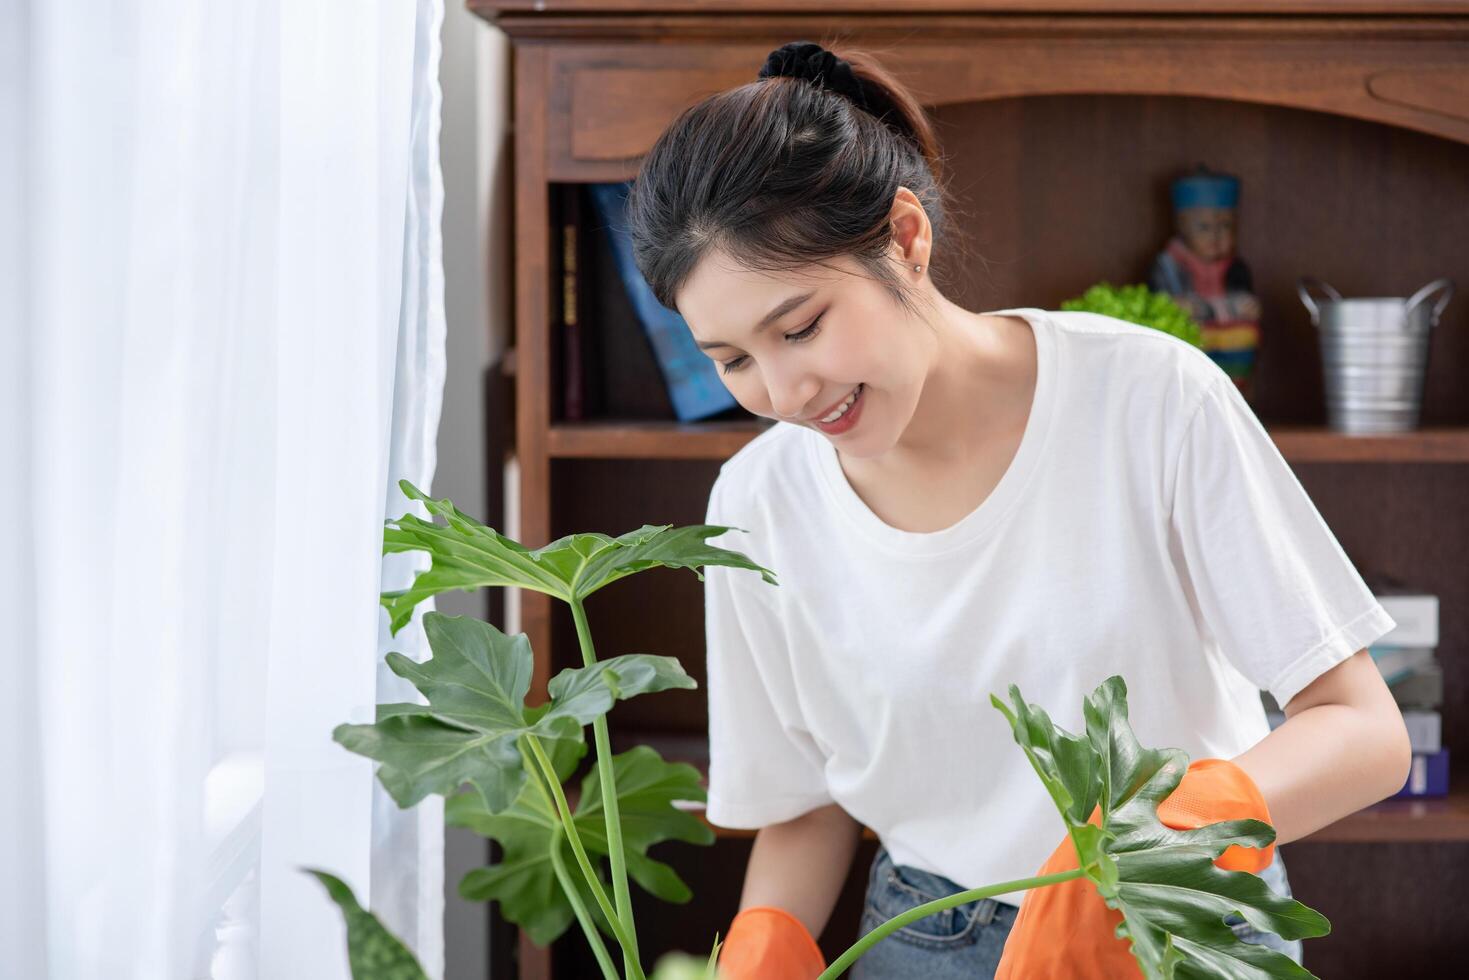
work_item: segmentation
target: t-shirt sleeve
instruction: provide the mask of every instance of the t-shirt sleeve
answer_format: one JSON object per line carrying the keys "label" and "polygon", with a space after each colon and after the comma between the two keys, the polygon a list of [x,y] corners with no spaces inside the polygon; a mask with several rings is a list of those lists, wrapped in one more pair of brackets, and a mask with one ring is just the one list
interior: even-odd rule
{"label": "t-shirt sleeve", "polygon": [[1170,514],[1170,546],[1186,590],[1190,591],[1207,628],[1229,660],[1249,680],[1270,693],[1282,707],[1320,675],[1389,632],[1396,625],[1358,573],[1275,444],[1231,379],[1221,373],[1206,391],[1188,423],[1177,456]]}
{"label": "t-shirt sleeve", "polygon": [[[826,789],[824,756],[800,718],[790,661],[777,618],[775,600],[756,591],[778,589],[762,580],[759,571],[705,565],[704,581],[710,762],[706,817],[716,826],[753,829],[790,819],[833,802]],[[733,531],[708,539],[711,544],[739,551],[760,562],[746,545],[751,534]],[[738,519],[725,519],[716,483],[705,523],[731,527],[748,527]]]}

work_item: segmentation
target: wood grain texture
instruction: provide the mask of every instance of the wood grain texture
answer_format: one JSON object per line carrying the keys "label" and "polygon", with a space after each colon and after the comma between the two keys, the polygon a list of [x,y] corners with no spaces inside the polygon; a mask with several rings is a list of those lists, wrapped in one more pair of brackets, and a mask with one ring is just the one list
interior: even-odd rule
{"label": "wood grain texture", "polygon": [[[1186,97],[1301,109],[1387,124],[1463,143],[1469,142],[1469,121],[1458,93],[1469,88],[1469,19],[1453,27],[1371,23],[1333,31],[1320,21],[1300,25],[1300,34],[1227,26],[1159,22],[1038,25],[1032,22],[958,23],[933,26],[933,33],[899,32],[893,23],[844,25],[843,36],[858,46],[875,50],[930,107],[1068,94]],[[806,36],[802,26],[782,23],[747,39],[732,31],[732,36],[665,47],[651,63],[640,40],[557,46],[551,56],[550,171],[552,180],[601,181],[629,179],[660,132],[679,112],[711,94],[752,81],[767,52],[788,38]]]}
{"label": "wood grain texture", "polygon": [[[1371,16],[1429,14],[1469,14],[1469,3],[1464,0],[903,0],[902,9],[908,14],[1001,13],[1056,14],[1180,14],[1188,15],[1259,14],[1276,16],[1311,15]],[[890,13],[895,8],[891,0],[742,0],[736,4],[718,0],[468,0],[467,7],[487,19],[515,12],[553,18],[568,14],[599,15],[624,13],[701,14],[742,13],[820,14],[826,16],[865,13]]]}

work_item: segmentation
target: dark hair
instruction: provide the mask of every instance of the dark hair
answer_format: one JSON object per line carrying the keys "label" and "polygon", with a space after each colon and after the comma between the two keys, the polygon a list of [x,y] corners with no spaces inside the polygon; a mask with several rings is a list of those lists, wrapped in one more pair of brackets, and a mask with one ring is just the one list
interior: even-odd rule
{"label": "dark hair", "polygon": [[[893,232],[888,218],[899,185],[910,188],[928,215],[935,243],[949,234],[943,162],[931,124],[915,97],[869,53],[846,48],[823,55],[829,68],[835,54],[851,71],[837,87],[853,87],[875,114],[821,81],[783,75],[763,78],[714,95],[682,112],[659,137],[643,162],[629,195],[627,217],[636,263],[658,300],[668,308],[700,260],[716,247],[750,270],[779,271],[850,255],[906,309],[914,311],[913,290],[887,257]],[[821,50],[804,42],[772,51],[765,72],[793,47]]]}

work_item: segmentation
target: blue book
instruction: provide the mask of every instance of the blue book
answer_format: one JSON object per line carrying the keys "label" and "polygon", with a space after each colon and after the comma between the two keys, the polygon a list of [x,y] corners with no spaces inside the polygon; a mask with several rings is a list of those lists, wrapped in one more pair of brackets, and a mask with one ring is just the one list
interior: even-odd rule
{"label": "blue book", "polygon": [[625,223],[625,209],[630,183],[620,182],[587,185],[597,216],[598,223],[608,236],[623,285],[647,335],[664,378],[675,413],[680,421],[698,420],[726,411],[738,403],[719,379],[717,364],[700,351],[684,319],[677,313],[660,304],[635,264],[631,239]]}
{"label": "blue book", "polygon": [[1403,788],[1391,798],[1438,797],[1447,795],[1449,774],[1449,750],[1444,747],[1433,753],[1413,753],[1410,774]]}

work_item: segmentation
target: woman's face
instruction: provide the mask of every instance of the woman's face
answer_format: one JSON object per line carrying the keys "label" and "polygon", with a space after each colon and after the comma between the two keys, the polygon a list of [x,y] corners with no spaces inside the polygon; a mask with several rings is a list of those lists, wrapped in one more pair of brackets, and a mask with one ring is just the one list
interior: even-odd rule
{"label": "woman's face", "polygon": [[[793,272],[765,273],[742,268],[723,252],[713,251],[700,262],[677,297],[676,305],[705,354],[715,361],[722,381],[741,406],[756,415],[811,427],[833,441],[846,456],[865,457],[881,455],[895,444],[914,414],[934,345],[932,330],[901,307],[849,257],[844,256],[824,266],[808,266]],[[832,426],[817,422],[839,408],[860,384],[861,390],[845,416]]]}

